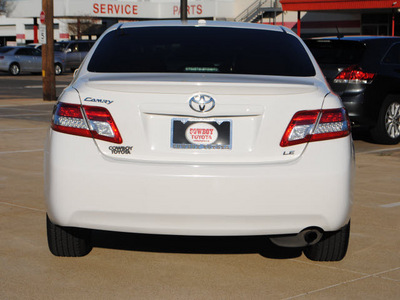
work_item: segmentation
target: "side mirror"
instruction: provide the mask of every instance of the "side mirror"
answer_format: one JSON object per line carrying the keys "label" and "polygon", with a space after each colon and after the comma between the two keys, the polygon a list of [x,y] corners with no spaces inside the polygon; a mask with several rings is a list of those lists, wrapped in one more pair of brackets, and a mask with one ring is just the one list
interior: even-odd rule
{"label": "side mirror", "polygon": [[66,51],[66,53],[71,53],[72,51],[71,47],[70,49],[69,47]]}

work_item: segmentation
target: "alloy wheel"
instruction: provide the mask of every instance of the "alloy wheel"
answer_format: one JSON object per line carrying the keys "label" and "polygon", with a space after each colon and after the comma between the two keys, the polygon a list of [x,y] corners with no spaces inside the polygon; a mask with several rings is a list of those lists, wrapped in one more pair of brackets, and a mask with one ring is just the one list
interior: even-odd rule
{"label": "alloy wheel", "polygon": [[395,139],[399,137],[400,137],[400,103],[397,102],[393,102],[388,106],[385,117],[385,126],[387,133],[391,138]]}
{"label": "alloy wheel", "polygon": [[55,67],[55,75],[60,75],[62,73],[62,69],[60,65],[58,64],[56,64]]}
{"label": "alloy wheel", "polygon": [[12,75],[18,75],[20,72],[19,66],[17,64],[13,64],[12,66],[11,64],[10,71]]}

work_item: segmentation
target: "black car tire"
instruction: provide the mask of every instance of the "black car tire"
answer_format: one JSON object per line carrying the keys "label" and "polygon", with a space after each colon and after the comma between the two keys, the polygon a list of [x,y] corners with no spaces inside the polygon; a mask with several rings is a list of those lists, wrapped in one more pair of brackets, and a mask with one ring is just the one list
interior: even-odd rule
{"label": "black car tire", "polygon": [[392,96],[386,99],[383,103],[380,110],[376,126],[371,130],[371,136],[374,141],[378,143],[391,145],[400,143],[400,96],[396,98]]}
{"label": "black car tire", "polygon": [[55,75],[60,75],[64,72],[63,71],[61,64],[57,63],[55,65]]}
{"label": "black car tire", "polygon": [[48,245],[50,250],[52,254],[56,256],[73,257],[79,257],[87,255],[92,249],[91,241],[91,231],[87,229],[76,228],[66,227],[59,226],[51,222],[48,216],[46,216],[47,220],[47,229]]}
{"label": "black car tire", "polygon": [[20,67],[18,63],[12,63],[9,68],[9,73],[14,76],[15,76],[19,75],[21,70],[20,71]]}
{"label": "black car tire", "polygon": [[324,233],[323,237],[319,242],[313,245],[306,247],[303,251],[307,258],[314,261],[338,261],[342,260],[345,256],[347,251],[349,241],[350,231],[350,221],[349,223],[337,231]]}

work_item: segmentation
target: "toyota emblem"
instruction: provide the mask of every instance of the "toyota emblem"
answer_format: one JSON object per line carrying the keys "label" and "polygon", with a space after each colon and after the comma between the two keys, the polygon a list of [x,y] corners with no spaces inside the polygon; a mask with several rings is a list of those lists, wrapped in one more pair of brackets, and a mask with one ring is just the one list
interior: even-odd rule
{"label": "toyota emblem", "polygon": [[189,101],[189,105],[194,111],[198,112],[202,112],[204,113],[212,110],[215,106],[215,100],[210,96],[203,94],[197,94],[193,96],[192,96]]}

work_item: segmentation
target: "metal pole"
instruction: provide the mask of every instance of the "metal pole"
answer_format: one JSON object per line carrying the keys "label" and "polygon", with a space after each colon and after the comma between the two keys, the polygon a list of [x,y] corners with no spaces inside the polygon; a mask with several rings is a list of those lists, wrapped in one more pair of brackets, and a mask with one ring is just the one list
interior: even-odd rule
{"label": "metal pole", "polygon": [[297,34],[300,38],[301,34],[301,13],[302,12],[298,11],[297,27]]}
{"label": "metal pole", "polygon": [[80,40],[81,38],[81,25],[80,18],[77,18],[77,39]]}
{"label": "metal pole", "polygon": [[395,36],[395,10],[392,10],[392,36]]}
{"label": "metal pole", "polygon": [[53,19],[54,18],[53,11],[54,11],[53,4],[53,0],[42,0],[42,4],[45,15],[46,37],[46,43],[42,45],[42,68],[43,90],[43,100],[47,101],[56,100],[55,76],[54,63],[54,42]]}
{"label": "metal pole", "polygon": [[37,18],[33,18],[34,22],[33,28],[34,34],[34,43],[38,43],[38,25]]}
{"label": "metal pole", "polygon": [[181,21],[186,21],[188,19],[187,14],[187,0],[181,0]]}

